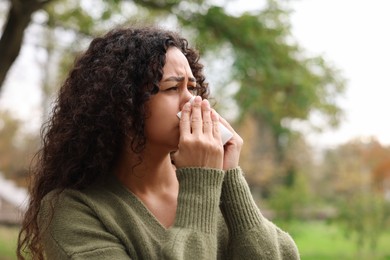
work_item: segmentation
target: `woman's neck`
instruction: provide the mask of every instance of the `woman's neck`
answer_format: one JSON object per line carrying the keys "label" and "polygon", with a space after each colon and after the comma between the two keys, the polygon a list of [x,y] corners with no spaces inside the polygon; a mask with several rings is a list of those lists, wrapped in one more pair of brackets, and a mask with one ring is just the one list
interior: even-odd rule
{"label": "woman's neck", "polygon": [[145,150],[141,156],[142,160],[140,162],[138,156],[128,151],[122,153],[115,168],[114,173],[119,180],[131,191],[136,194],[146,194],[150,192],[157,193],[166,192],[177,186],[177,180],[174,165],[172,165],[169,153],[167,154],[163,154],[155,152],[150,152],[150,150]]}
{"label": "woman's neck", "polygon": [[123,153],[118,162],[114,172],[117,177],[122,183],[126,187],[142,201],[145,206],[165,228],[172,226],[175,220],[177,204],[177,198],[179,190],[179,186],[175,171],[174,165],[172,165],[170,156],[169,154],[157,153],[154,148],[154,153],[146,152],[142,153],[142,161],[138,163],[138,157],[131,153]]}

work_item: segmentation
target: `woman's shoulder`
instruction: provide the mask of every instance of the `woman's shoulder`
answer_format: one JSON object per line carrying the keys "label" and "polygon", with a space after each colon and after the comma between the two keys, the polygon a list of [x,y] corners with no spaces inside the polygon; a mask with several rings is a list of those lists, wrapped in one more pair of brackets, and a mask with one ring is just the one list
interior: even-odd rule
{"label": "woman's shoulder", "polygon": [[114,228],[113,225],[119,221],[123,221],[118,218],[119,213],[115,212],[115,207],[122,199],[117,196],[112,196],[113,192],[107,187],[100,185],[91,185],[89,188],[79,190],[73,189],[54,190],[46,195],[42,201],[38,219],[39,226],[42,231],[42,238],[46,248],[50,252],[50,255],[55,255],[59,252],[63,252],[67,256],[81,254],[88,252],[93,252],[98,249],[107,248],[122,248],[117,235],[121,231]]}
{"label": "woman's shoulder", "polygon": [[71,212],[76,212],[81,211],[82,208],[88,208],[91,210],[96,211],[109,210],[114,205],[125,203],[127,205],[131,204],[132,196],[113,176],[103,181],[97,182],[83,189],[74,189],[70,188],[62,189],[57,189],[50,192],[44,197],[41,203],[41,208],[43,209],[47,208],[54,209],[57,211],[64,211],[68,214]]}
{"label": "woman's shoulder", "polygon": [[107,226],[124,221],[118,212],[122,212],[126,211],[128,217],[135,214],[131,204],[131,199],[126,192],[121,190],[121,187],[114,183],[107,182],[103,183],[96,183],[84,189],[70,189],[54,190],[47,194],[42,201],[38,219],[40,227],[48,228],[48,231],[54,236],[68,237],[67,233],[78,232],[81,230],[105,230]]}
{"label": "woman's shoulder", "polygon": [[55,228],[62,226],[65,222],[76,224],[75,222],[92,215],[91,213],[95,213],[94,207],[96,209],[95,202],[99,200],[91,195],[87,190],[65,189],[57,189],[50,192],[42,199],[39,213],[40,225],[50,224],[50,226]]}

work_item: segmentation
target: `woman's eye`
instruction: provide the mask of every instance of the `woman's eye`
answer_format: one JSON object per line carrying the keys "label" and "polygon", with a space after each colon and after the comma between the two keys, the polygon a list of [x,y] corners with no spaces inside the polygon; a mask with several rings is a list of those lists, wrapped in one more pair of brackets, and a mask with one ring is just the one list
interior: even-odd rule
{"label": "woman's eye", "polygon": [[171,87],[167,89],[165,90],[167,91],[178,91],[179,88],[177,87]]}
{"label": "woman's eye", "polygon": [[[173,86],[175,87],[170,87],[165,89],[164,91],[167,92],[178,92],[180,90],[180,86]],[[195,95],[198,93],[198,88],[195,86],[187,86],[188,91]]]}
{"label": "woman's eye", "polygon": [[196,95],[198,91],[198,88],[194,86],[188,86],[187,90],[188,88],[188,92],[189,91],[194,95]]}

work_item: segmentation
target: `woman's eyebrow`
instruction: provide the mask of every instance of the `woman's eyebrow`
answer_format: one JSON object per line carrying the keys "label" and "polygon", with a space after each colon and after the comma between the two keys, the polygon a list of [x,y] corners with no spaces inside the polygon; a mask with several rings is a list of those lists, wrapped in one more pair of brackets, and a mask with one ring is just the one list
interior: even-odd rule
{"label": "woman's eyebrow", "polygon": [[[169,77],[163,80],[163,82],[172,81],[179,82],[183,82],[185,78],[186,77],[180,76],[173,76]],[[188,80],[190,82],[196,82],[196,79],[193,77],[189,77]]]}

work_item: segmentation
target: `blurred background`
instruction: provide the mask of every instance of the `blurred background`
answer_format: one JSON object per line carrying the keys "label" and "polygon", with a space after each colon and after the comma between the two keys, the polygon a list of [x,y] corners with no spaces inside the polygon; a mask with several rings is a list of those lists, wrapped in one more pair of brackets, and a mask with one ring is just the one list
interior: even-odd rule
{"label": "blurred background", "polygon": [[197,0],[191,1],[155,0],[0,0],[0,259],[15,259],[16,240],[22,214],[28,199],[28,170],[32,157],[40,146],[40,127],[47,118],[57,91],[77,54],[85,50],[92,38],[114,27],[137,23],[153,23],[182,32],[200,51],[217,110],[232,123],[245,142],[241,158],[241,164],[256,201],[264,215],[289,232],[297,243],[303,259],[390,259],[390,121],[385,117],[390,111],[390,79],[388,75],[390,59],[390,15],[390,2],[386,0]]}

